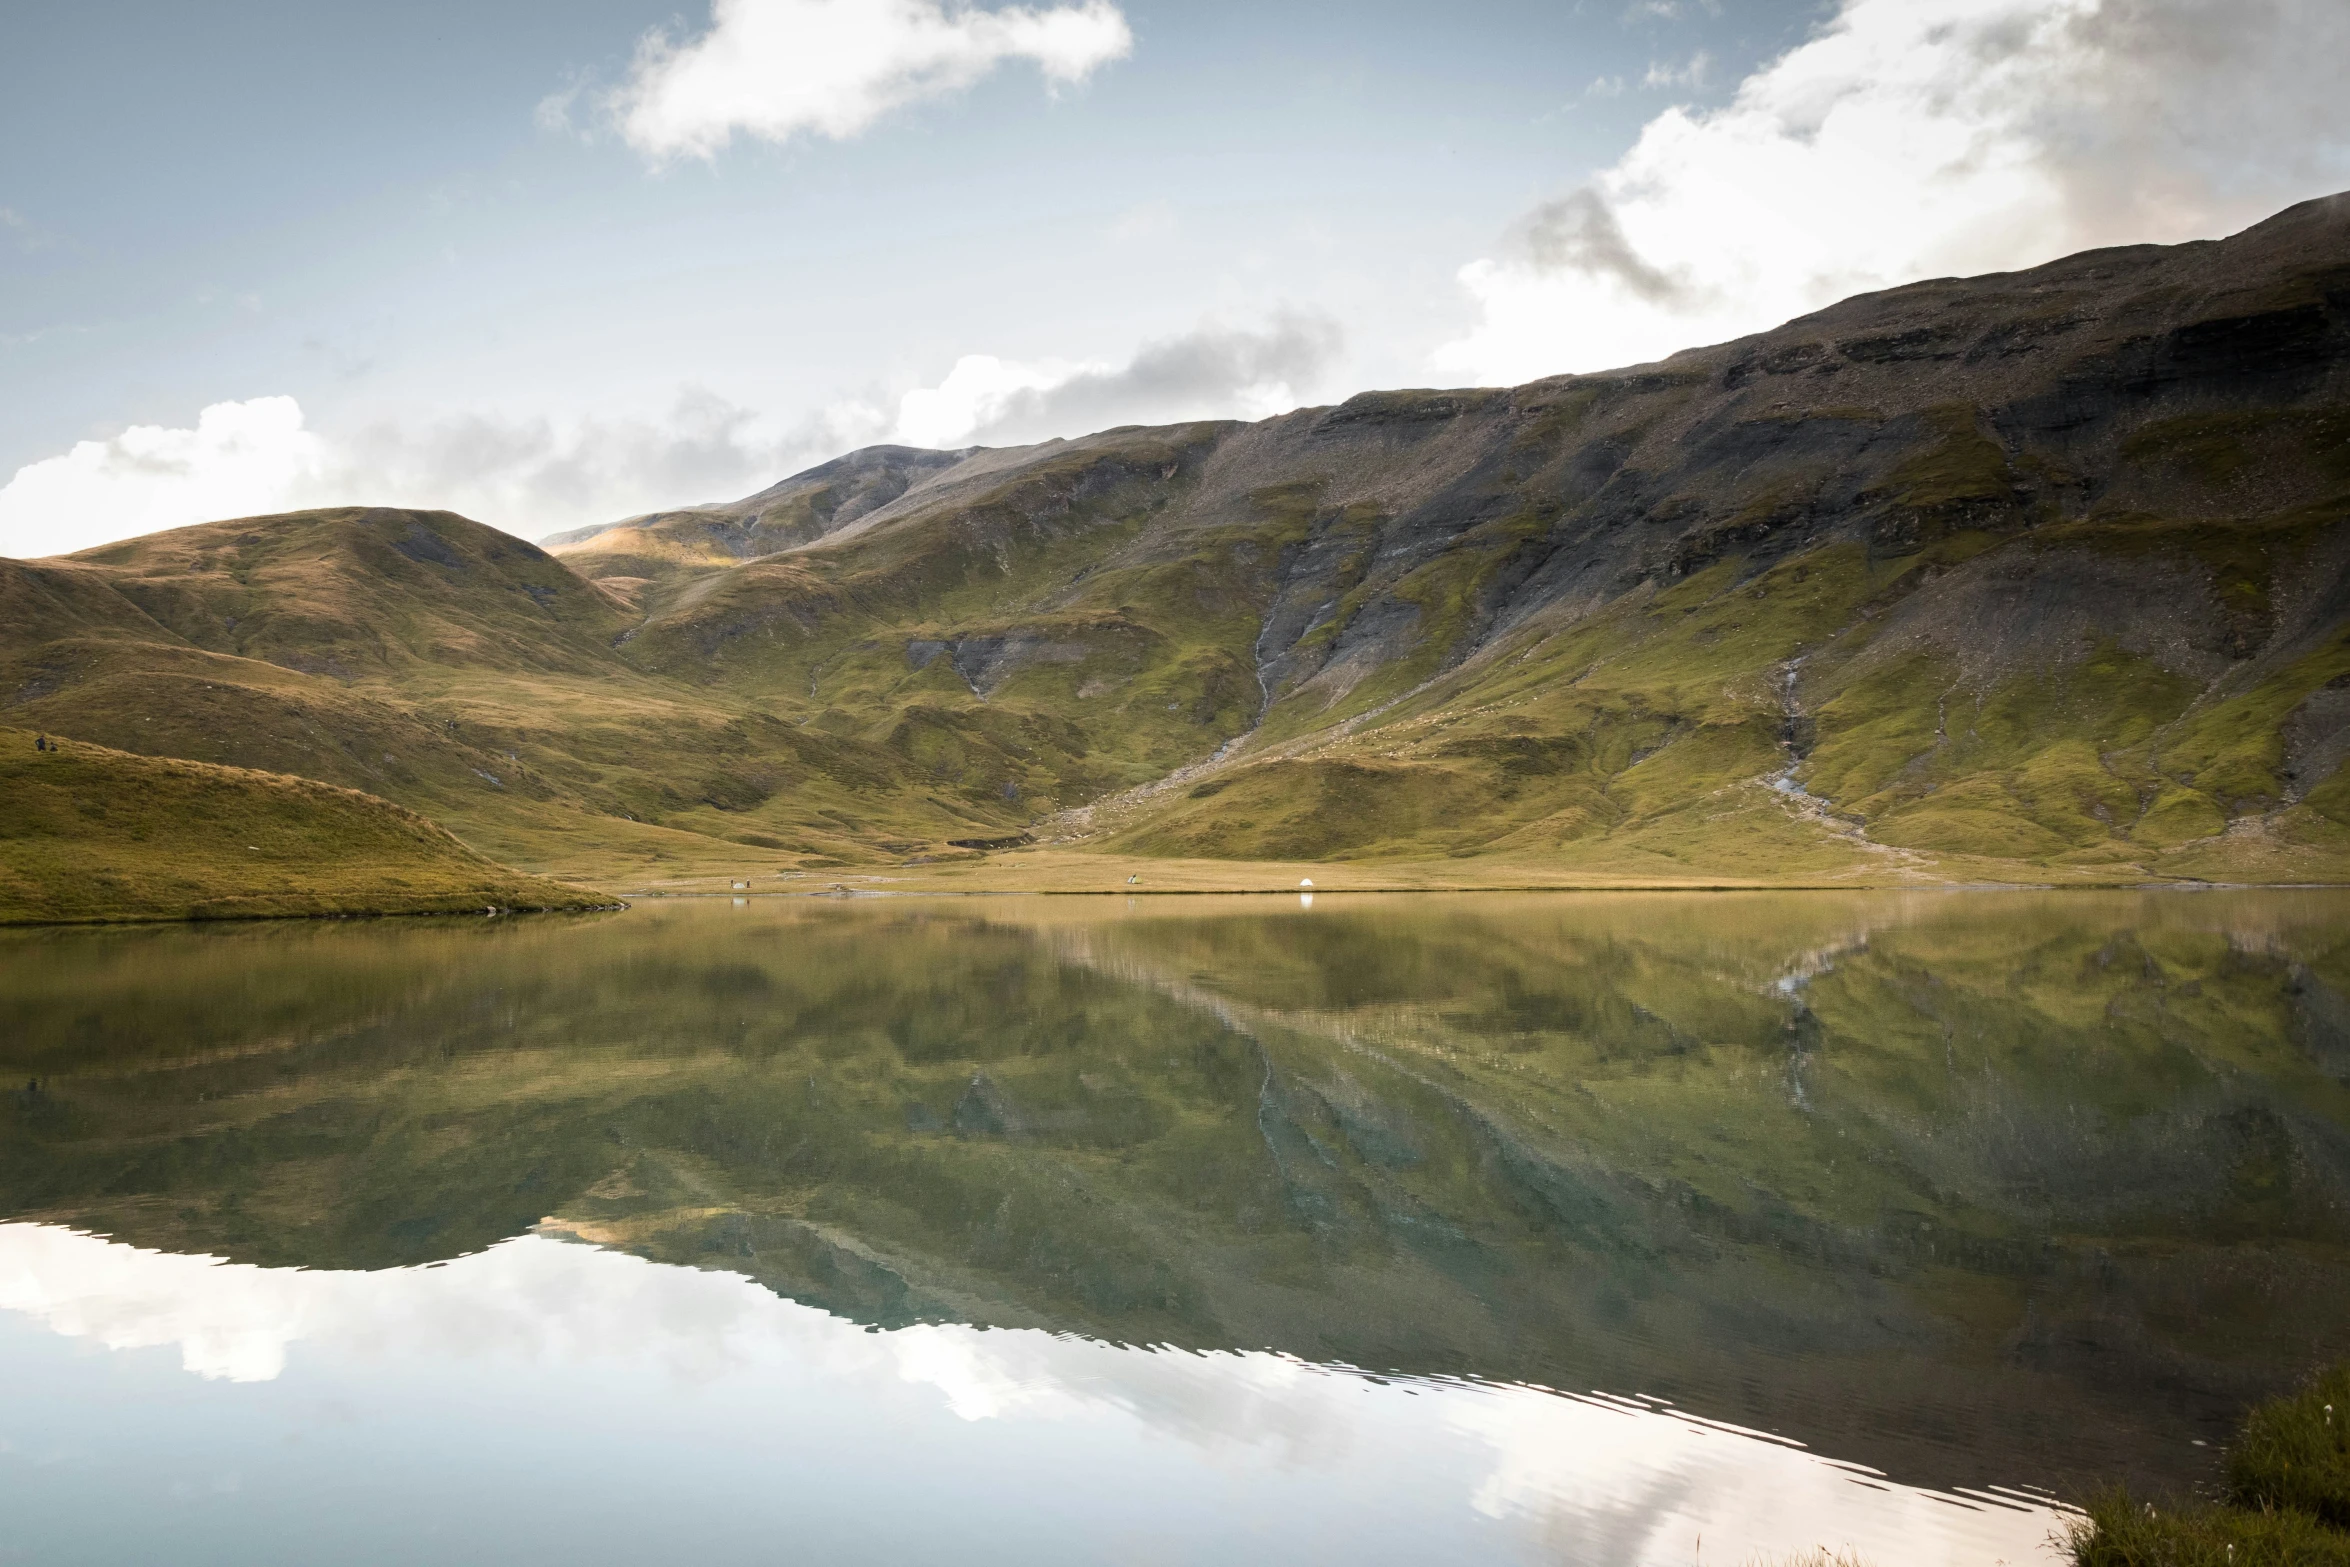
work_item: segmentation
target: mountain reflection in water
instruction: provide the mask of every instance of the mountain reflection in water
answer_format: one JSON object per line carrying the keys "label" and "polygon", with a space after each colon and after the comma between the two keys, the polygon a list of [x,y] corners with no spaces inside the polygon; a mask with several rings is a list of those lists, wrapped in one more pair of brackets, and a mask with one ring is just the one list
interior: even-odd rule
{"label": "mountain reflection in water", "polygon": [[[801,900],[656,904],[604,919],[8,933],[0,943],[1,1182],[0,1240],[0,1373],[56,1387],[56,1402],[8,1401],[0,1470],[12,1495],[53,1427],[110,1453],[125,1422],[232,1449],[279,1417],[211,1402],[372,1356],[401,1377],[344,1376],[336,1400],[431,1425],[415,1388],[509,1382],[549,1355],[659,1432],[743,1378],[784,1377],[847,1432],[766,1547],[845,1524],[852,1497],[907,1513],[898,1554],[808,1548],[810,1559],[936,1559],[961,1507],[1003,1560],[1101,1559],[1129,1535],[1176,1561],[1314,1539],[1337,1559],[1689,1560],[1850,1541],[1886,1560],[2015,1561],[2048,1531],[2048,1513],[1957,1507],[1914,1491],[2194,1483],[2241,1406],[2350,1348],[2350,896],[2222,894],[1665,895],[1271,899]],[[921,1413],[922,1475],[883,1462],[894,1388],[920,1385],[936,1409],[1028,1436],[949,1439]],[[74,1391],[66,1343],[102,1343],[208,1393],[118,1382],[111,1406]],[[728,1426],[753,1447],[806,1436],[737,1411]],[[1037,1464],[1074,1463],[1083,1498],[1038,1489]],[[712,1523],[662,1536],[725,1559]]]}

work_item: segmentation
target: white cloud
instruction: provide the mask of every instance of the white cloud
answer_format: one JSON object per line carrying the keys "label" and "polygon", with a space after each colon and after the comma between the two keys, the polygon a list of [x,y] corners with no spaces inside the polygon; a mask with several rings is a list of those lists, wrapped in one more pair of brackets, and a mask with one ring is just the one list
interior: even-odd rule
{"label": "white cloud", "polygon": [[1713,63],[1710,54],[1700,49],[1684,65],[1674,66],[1652,61],[1645,74],[1642,85],[1648,89],[1673,88],[1695,91],[1703,88],[1708,81]]}
{"label": "white cloud", "polygon": [[951,447],[960,444],[980,430],[998,424],[1014,409],[1081,376],[1106,373],[1108,367],[1053,359],[1033,362],[1008,361],[992,355],[963,355],[938,386],[907,391],[901,398],[893,439],[916,446]]}
{"label": "white cloud", "polygon": [[687,390],[665,418],[555,421],[462,413],[424,421],[384,421],[335,435],[310,430],[295,398],[280,396],[214,404],[202,410],[193,428],[139,426],[21,468],[0,493],[0,556],[26,558],[62,553],[197,522],[325,505],[379,504],[451,509],[525,536],[672,505],[733,498],[871,437],[873,420],[831,414],[780,430],[706,391]]}
{"label": "white cloud", "polygon": [[688,390],[661,419],[518,420],[463,413],[428,422],[384,422],[330,440],[318,465],[287,491],[289,506],[363,502],[449,508],[527,536],[684,504],[735,499],[855,447],[882,442],[938,447],[1018,443],[1083,433],[1121,423],[1216,417],[1262,417],[1292,409],[1318,385],[1340,351],[1340,330],[1327,318],[1290,312],[1253,329],[1205,325],[1189,333],[1145,344],[1126,362],[963,355],[940,382],[889,396],[877,389],[790,424],[775,421],[705,391]]}
{"label": "white cloud", "polygon": [[1326,317],[1287,312],[1256,329],[1209,326],[1144,345],[1125,363],[964,355],[937,385],[843,400],[797,423],[780,423],[704,390],[686,389],[663,418],[521,419],[471,412],[313,432],[295,398],[266,397],[205,407],[193,428],[138,426],[22,468],[0,493],[0,556],[25,558],[64,553],[190,523],[318,506],[364,504],[450,509],[526,537],[670,507],[737,498],[852,448],[884,441],[937,447],[1022,443],[1128,423],[1267,416],[1292,409],[1320,383],[1340,351],[1340,330]]}
{"label": "white cloud", "polygon": [[265,397],[206,406],[192,429],[136,425],[109,439],[80,441],[67,452],[20,468],[0,493],[0,554],[21,558],[67,552],[115,539],[206,520],[274,510],[321,470],[327,459],[326,446],[304,426],[303,412],[291,397]]}
{"label": "white cloud", "polygon": [[576,73],[564,87],[544,96],[534,108],[533,119],[538,128],[549,133],[568,134],[575,132],[572,111],[581,94],[589,89],[589,77]]}
{"label": "white cloud", "polygon": [[1007,444],[1080,434],[1124,423],[1160,423],[1203,418],[1264,418],[1296,408],[1322,380],[1339,354],[1343,337],[1336,323],[1324,316],[1284,311],[1259,330],[1209,326],[1144,345],[1125,366],[1064,360],[1010,361],[987,355],[963,356],[939,385],[904,393],[889,439],[916,445]]}
{"label": "white cloud", "polygon": [[305,505],[355,501],[451,509],[527,536],[665,507],[736,498],[859,440],[863,424],[827,417],[780,429],[754,412],[704,390],[687,389],[663,418],[515,419],[480,413],[459,413],[424,422],[382,421],[334,441],[332,462],[306,492]]}
{"label": "white cloud", "polygon": [[1849,0],[1818,36],[1747,78],[1724,108],[1660,113],[1625,156],[1585,188],[1528,216],[1504,253],[1470,263],[1459,276],[1482,319],[1435,356],[1443,371],[1494,384],[1624,364],[1765,328],[1853,293],[1925,277],[2026,267],[2092,245],[2214,237],[2350,179],[2350,96],[2339,91],[2339,62],[2350,55],[2350,7],[2324,0]]}
{"label": "white cloud", "polygon": [[710,31],[683,43],[658,30],[641,41],[629,80],[610,105],[628,142],[651,157],[714,156],[738,132],[780,143],[802,132],[841,139],[857,135],[893,108],[966,89],[1006,60],[1032,60],[1051,84],[1072,84],[1131,51],[1134,38],[1121,12],[1107,0],[1041,8],[1017,6],[993,10],[932,0],[715,0]]}

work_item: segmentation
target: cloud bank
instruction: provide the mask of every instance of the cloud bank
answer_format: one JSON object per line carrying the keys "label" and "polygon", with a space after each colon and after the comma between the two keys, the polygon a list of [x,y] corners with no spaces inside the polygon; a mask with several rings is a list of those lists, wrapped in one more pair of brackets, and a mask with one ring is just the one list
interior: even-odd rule
{"label": "cloud bank", "polygon": [[683,43],[656,29],[641,41],[628,81],[613,97],[611,107],[625,140],[651,158],[714,157],[737,133],[779,143],[803,133],[839,139],[854,137],[894,108],[964,90],[1006,61],[1032,60],[1051,84],[1073,84],[1132,50],[1133,36],[1121,12],[1107,0],[1042,8],[1016,6],[992,10],[931,0],[715,0],[709,31]]}
{"label": "cloud bank", "polygon": [[67,553],[111,541],[204,521],[339,504],[399,505],[456,510],[525,536],[665,506],[736,497],[839,450],[858,433],[824,416],[781,431],[766,430],[755,414],[703,391],[688,391],[664,418],[555,421],[463,413],[415,422],[384,421],[336,435],[311,430],[296,399],[277,395],[203,408],[193,428],[135,426],[110,439],[80,442],[64,454],[24,466],[0,492],[0,557],[28,558]]}
{"label": "cloud bank", "polygon": [[1056,360],[1017,362],[981,354],[962,357],[941,384],[904,393],[889,439],[913,445],[1013,444],[1084,433],[1121,424],[1224,417],[1261,418],[1295,409],[1335,364],[1344,342],[1336,321],[1318,314],[1283,312],[1261,330],[1211,326],[1144,345],[1125,366]]}
{"label": "cloud bank", "polygon": [[1490,384],[1633,363],[1769,327],[1854,293],[1927,277],[2021,268],[2095,245],[2217,237],[2290,203],[2350,183],[2350,96],[2340,92],[2339,61],[2350,56],[2350,7],[2322,0],[1848,0],[1818,36],[1745,79],[1723,108],[1667,110],[1649,123],[1630,152],[1584,187],[1525,216],[1500,254],[1472,262],[1458,274],[1480,321],[1434,356],[1440,370]]}
{"label": "cloud bank", "polygon": [[663,418],[557,421],[462,413],[420,421],[382,421],[337,434],[311,430],[296,399],[279,395],[207,406],[191,429],[140,425],[21,468],[0,492],[0,556],[32,559],[191,523],[331,504],[400,505],[454,510],[527,537],[678,505],[734,499],[857,446],[886,441],[917,445],[1016,444],[1134,422],[1273,415],[1296,406],[1327,374],[1342,347],[1338,326],[1326,317],[1285,312],[1258,329],[1213,325],[1145,345],[1124,364],[964,355],[937,385],[840,402],[796,423],[780,424],[704,390],[686,390]]}
{"label": "cloud bank", "polygon": [[704,390],[688,389],[661,418],[594,418],[564,422],[461,413],[423,422],[379,421],[331,443],[333,462],[302,490],[305,505],[365,499],[375,503],[448,508],[527,536],[669,506],[735,498],[836,451],[856,434],[824,416],[779,429],[757,413]]}

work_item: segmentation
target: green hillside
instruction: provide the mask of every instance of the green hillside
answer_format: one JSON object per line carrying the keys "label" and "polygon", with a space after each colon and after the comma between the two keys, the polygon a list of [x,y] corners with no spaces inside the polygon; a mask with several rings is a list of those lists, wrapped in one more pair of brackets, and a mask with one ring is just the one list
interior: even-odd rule
{"label": "green hillside", "polygon": [[414,812],[357,792],[278,774],[133,755],[79,741],[57,742],[15,728],[0,728],[0,923],[481,911],[494,908],[585,908],[610,902],[606,896],[525,874],[487,860]]}
{"label": "green hillside", "polygon": [[[847,867],[982,884],[1089,884],[1139,858],[1254,867],[1408,867],[1417,881],[2335,880],[2350,869],[2350,198],[2328,198],[2221,241],[2092,252],[2025,273],[1913,284],[1653,365],[1494,390],[1379,392],[1261,422],[1132,428],[1012,450],[867,449],[729,505],[653,514],[535,548],[449,514],[362,507],[204,525],[47,562],[0,563],[0,715],[126,749],[298,773],[397,799],[506,859],[567,874],[663,880]],[[990,855],[954,843],[1036,842]]]}

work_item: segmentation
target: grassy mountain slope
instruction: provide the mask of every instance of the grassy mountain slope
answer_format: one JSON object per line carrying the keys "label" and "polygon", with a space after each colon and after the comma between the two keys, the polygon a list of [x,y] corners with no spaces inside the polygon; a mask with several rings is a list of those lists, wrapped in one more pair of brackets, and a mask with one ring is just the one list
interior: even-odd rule
{"label": "grassy mountain slope", "polygon": [[[633,557],[649,579],[669,576],[684,566],[727,564],[815,541],[892,502],[927,479],[961,462],[970,453],[883,446],[864,448],[788,478],[741,501],[680,508],[558,533],[543,541],[552,546],[594,543],[601,564],[610,569],[618,557]],[[640,592],[639,581],[608,572],[601,581],[630,584],[620,590],[633,599]]]}
{"label": "grassy mountain slope", "polygon": [[[1297,859],[1510,853],[1628,869],[1833,872],[1973,856],[2117,875],[2334,875],[2345,866],[2343,609],[2350,606],[2350,393],[2344,366],[2350,203],[2314,202],[2224,243],[2100,252],[2015,276],[1931,283],[1855,300],[1760,336],[1629,371],[1490,392],[1377,394],[1255,425],[1133,430],[970,459],[826,542],[706,576],[654,606],[629,650],[638,663],[744,689],[813,692],[831,729],[891,743],[966,785],[992,770],[1004,789],[1055,807],[1233,745],[1220,766],[1136,803],[1061,823],[1065,836],[1155,855]],[[566,558],[597,571],[593,540]]]}
{"label": "grassy mountain slope", "polygon": [[1518,866],[1619,879],[2334,879],[2350,864],[2350,197],[2307,203],[2226,241],[2092,252],[2025,273],[1931,282],[1854,299],[1764,334],[1632,369],[1490,390],[1378,393],[1261,422],[1122,429],[1016,450],[858,452],[734,504],[655,514],[532,549],[448,514],[353,510],[209,525],[54,561],[0,566],[0,712],[131,749],[261,765],[383,792],[527,864],[665,870],[952,860],[951,840],[1045,839],[1050,851],[1227,861]]}
{"label": "grassy mountain slope", "polygon": [[137,756],[74,740],[50,747],[30,732],[0,727],[0,891],[0,923],[473,911],[485,908],[583,908],[606,903],[605,896],[511,870],[479,856],[432,822],[377,798],[313,781],[231,767]]}
{"label": "grassy mountain slope", "polygon": [[[745,831],[728,813],[795,780],[798,806],[813,819],[800,848],[869,853],[870,812],[849,828],[816,813],[860,794],[885,799],[907,793],[892,756],[804,733],[756,701],[634,671],[612,649],[635,620],[608,595],[533,546],[452,514],[348,507],[183,528],[53,561],[0,563],[0,713],[14,722],[130,750],[295,774],[382,795],[448,824],[492,854],[581,874],[675,860],[726,845],[706,832],[655,825],[676,814],[721,833]],[[905,810],[936,838],[989,827],[916,798]]]}

